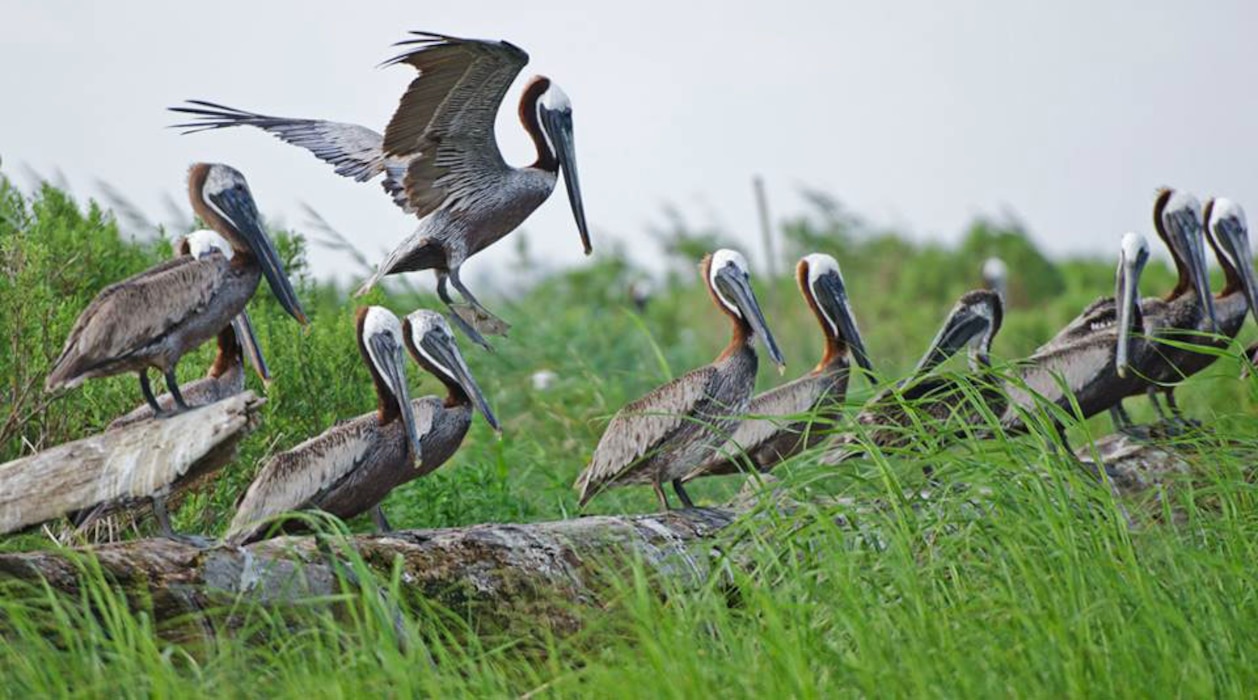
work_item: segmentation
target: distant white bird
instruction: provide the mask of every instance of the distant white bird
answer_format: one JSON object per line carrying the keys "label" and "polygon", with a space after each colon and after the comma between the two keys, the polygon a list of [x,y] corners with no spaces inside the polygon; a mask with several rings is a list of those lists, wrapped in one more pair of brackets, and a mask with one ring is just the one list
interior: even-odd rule
{"label": "distant white bird", "polygon": [[986,259],[982,266],[982,275],[985,288],[996,292],[1005,302],[1007,294],[1007,264],[998,257],[993,256]]}
{"label": "distant white bird", "polygon": [[558,379],[558,375],[554,371],[548,370],[540,370],[535,372],[531,375],[531,379],[534,390],[541,391],[546,391],[552,387]]}

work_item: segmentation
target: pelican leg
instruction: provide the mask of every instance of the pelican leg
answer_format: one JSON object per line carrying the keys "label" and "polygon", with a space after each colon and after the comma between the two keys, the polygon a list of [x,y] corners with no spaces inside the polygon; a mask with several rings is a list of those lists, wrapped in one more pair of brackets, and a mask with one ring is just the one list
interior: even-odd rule
{"label": "pelican leg", "polygon": [[438,281],[437,292],[440,299],[450,310],[448,317],[471,341],[488,351],[492,353],[493,349],[478,331],[457,312],[455,302],[451,299],[447,287],[448,273],[437,271]]}
{"label": "pelican leg", "polygon": [[671,510],[664,490],[661,483],[657,481],[652,481],[652,486],[655,494],[660,504],[662,513]]}
{"label": "pelican leg", "polygon": [[379,503],[372,509],[371,514],[372,519],[378,532],[383,533],[392,532],[393,529],[387,519],[382,507]]}
{"label": "pelican leg", "polygon": [[1158,400],[1157,396],[1159,392],[1159,387],[1152,385],[1147,388],[1146,393],[1148,397],[1159,417],[1159,421],[1163,423],[1171,423],[1170,419],[1162,408],[1161,404]]}
{"label": "pelican leg", "polygon": [[163,417],[166,413],[157,401],[153,393],[147,373],[147,369],[140,369],[139,376],[143,396],[153,412],[154,417]]}
{"label": "pelican leg", "polygon": [[173,530],[166,504],[165,497],[156,495],[151,498],[151,504],[153,513],[163,536],[169,539],[180,539]]}
{"label": "pelican leg", "polygon": [[684,489],[682,479],[675,479],[671,481],[674,490],[686,508],[694,509],[695,505]]}
{"label": "pelican leg", "polygon": [[164,374],[167,387],[177,408],[176,413],[187,411],[189,407],[183,398],[176,379],[173,367]]}
{"label": "pelican leg", "polygon": [[1120,401],[1109,408],[1109,412],[1113,425],[1116,431],[1126,433],[1133,427],[1131,418]]}
{"label": "pelican leg", "polygon": [[490,328],[487,332],[494,334],[502,335],[509,329],[510,325],[484,307],[479,301],[461,281],[458,267],[452,267],[449,272],[450,282],[468,304],[470,304],[478,315],[478,322]]}

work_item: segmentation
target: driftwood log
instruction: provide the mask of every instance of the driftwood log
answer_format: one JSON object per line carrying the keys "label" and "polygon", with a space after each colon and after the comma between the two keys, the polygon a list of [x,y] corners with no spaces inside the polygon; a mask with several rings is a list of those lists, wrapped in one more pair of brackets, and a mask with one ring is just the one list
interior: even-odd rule
{"label": "driftwood log", "polygon": [[[600,607],[600,576],[630,560],[640,561],[649,574],[683,587],[708,581],[713,568],[737,559],[733,538],[721,536],[737,518],[772,490],[758,494],[742,495],[727,507],[696,509],[641,516],[599,516],[530,524],[489,524],[449,529],[404,531],[383,535],[358,535],[330,540],[313,536],[284,537],[240,547],[202,548],[161,539],[139,540],[74,550],[61,550],[0,554],[0,580],[47,581],[54,589],[74,593],[84,575],[82,554],[91,554],[104,574],[128,590],[141,589],[157,620],[168,620],[192,612],[221,608],[244,599],[266,604],[338,591],[337,569],[343,567],[340,547],[353,549],[372,570],[386,576],[399,565],[406,594],[437,601],[459,612],[475,611],[478,625],[491,629],[510,629],[530,624],[562,633],[579,627],[581,614]],[[1139,497],[1167,473],[1186,470],[1188,463],[1166,451],[1113,435],[1098,442],[1100,453],[1113,459],[1111,471],[1122,495]],[[849,504],[853,513],[878,507]]]}
{"label": "driftwood log", "polygon": [[0,465],[0,533],[10,533],[62,517],[68,513],[94,509],[102,505],[108,508],[127,508],[157,493],[172,493],[212,473],[233,458],[239,440],[248,433],[264,400],[247,391],[219,402],[166,419],[148,420],[69,443]]}

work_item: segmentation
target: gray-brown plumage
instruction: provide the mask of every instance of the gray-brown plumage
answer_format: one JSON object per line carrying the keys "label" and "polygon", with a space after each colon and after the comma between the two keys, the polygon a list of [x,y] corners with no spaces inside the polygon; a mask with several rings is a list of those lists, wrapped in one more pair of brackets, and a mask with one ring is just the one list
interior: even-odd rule
{"label": "gray-brown plumage", "polygon": [[[400,322],[383,307],[361,308],[358,318],[359,347],[376,383],[378,410],[344,422],[274,458],[265,465],[241,499],[225,539],[239,544],[262,537],[274,517],[297,509],[316,508],[346,520],[371,509],[377,527],[384,532],[391,529],[379,504],[392,489],[434,471],[456,451],[470,426],[473,406],[479,409],[496,431],[499,426],[462,358],[443,318],[435,312],[420,310]],[[414,360],[445,383],[448,393],[444,399],[432,396],[409,400],[405,381],[403,347]]]}
{"label": "gray-brown plumage", "polygon": [[[1212,299],[1218,331],[1212,333],[1210,318],[1204,313],[1198,314],[1196,330],[1199,334],[1182,338],[1193,345],[1218,351],[1226,348],[1239,333],[1246,317],[1252,312],[1258,320],[1258,286],[1255,281],[1245,213],[1238,204],[1225,198],[1209,199],[1204,208],[1204,235],[1224,273],[1224,288]],[[1177,418],[1182,418],[1173,393],[1178,382],[1209,367],[1219,356],[1214,352],[1199,352],[1177,348],[1160,348],[1158,353],[1167,355],[1171,361],[1137,369],[1148,370],[1157,383],[1156,387],[1166,398],[1169,407]],[[1150,398],[1157,404],[1151,393]]]}
{"label": "gray-brown plumage", "polygon": [[740,414],[744,412],[754,385],[758,362],[754,347],[754,335],[760,335],[771,358],[780,368],[785,366],[779,349],[767,326],[751,288],[745,259],[736,251],[724,249],[705,257],[701,267],[706,285],[715,304],[730,318],[734,328],[730,342],[713,363],[691,371],[623,407],[610,421],[589,463],[575,483],[582,507],[605,488],[630,483],[651,483],[663,510],[670,507],[661,485],[670,481],[685,506],[694,506],[681,484],[681,479],[727,439]]}
{"label": "gray-brown plumage", "polygon": [[495,118],[507,90],[529,59],[524,51],[508,42],[473,40],[413,31],[414,39],[400,43],[409,49],[386,64],[409,64],[418,71],[382,135],[365,127],[337,122],[265,116],[198,100],[172,110],[197,116],[195,121],[179,125],[197,131],[242,125],[255,126],[306,149],[336,167],[336,173],[364,182],[384,174],[384,189],[403,210],[420,218],[418,229],[395,249],[360,290],[366,292],[384,275],[428,269],[436,271],[440,298],[457,311],[446,289],[447,278],[470,307],[471,323],[457,313],[451,318],[477,343],[489,347],[475,327],[504,329],[507,325],[489,313],[461,283],[458,272],[463,261],[514,230],[551,195],[562,168],[573,214],[587,255],[591,250],[575,165],[571,104],[564,93],[546,77],[536,76],[526,85],[519,106],[519,117],[537,149],[537,161],[525,168],[513,168],[504,162],[494,135]]}
{"label": "gray-brown plumage", "polygon": [[285,310],[303,324],[307,322],[275,251],[261,228],[256,206],[241,173],[222,164],[195,164],[189,174],[189,194],[195,212],[230,243],[233,254],[230,259],[220,253],[200,257],[186,256],[164,262],[154,268],[103,289],[78,318],[45,384],[48,391],[77,386],[87,379],[137,371],[145,399],[157,414],[162,415],[148,382],[147,369],[152,367],[163,373],[177,408],[187,408],[175,380],[174,367],[185,352],[216,336],[243,309],[264,275]]}
{"label": "gray-brown plumage", "polygon": [[[180,392],[185,400],[196,406],[208,405],[242,392],[245,386],[245,364],[246,358],[264,382],[270,382],[270,374],[257,342],[247,311],[243,311],[218,333],[216,354],[205,377],[180,385]],[[220,254],[230,258],[232,252],[228,243],[216,233],[209,230],[201,230],[184,237],[176,247],[177,255],[198,257]],[[106,430],[114,430],[151,418],[155,415],[152,407],[145,403],[110,423]],[[155,397],[162,411],[170,412],[176,408],[172,394],[165,393]]]}
{"label": "gray-brown plumage", "polygon": [[[905,448],[916,441],[919,427],[925,421],[930,427],[960,433],[986,421],[972,398],[977,395],[989,411],[999,415],[1003,409],[1004,397],[996,381],[989,373],[991,343],[1003,321],[1003,304],[1000,294],[991,290],[975,290],[962,295],[909,378],[879,392],[867,402],[855,419],[859,429],[837,437],[833,446],[821,460],[824,464],[837,464],[865,453],[866,445],[887,449]],[[967,345],[970,351],[970,372],[944,375],[932,373],[939,366]]]}
{"label": "gray-brown plumage", "polygon": [[829,255],[813,254],[801,259],[797,265],[797,281],[802,295],[820,325],[824,340],[823,356],[815,369],[802,377],[753,397],[746,410],[749,417],[739,422],[728,442],[687,475],[683,481],[703,476],[739,473],[751,469],[767,471],[786,459],[821,442],[841,416],[850,376],[851,359],[867,371],[872,368],[848,301],[844,283],[837,261]]}
{"label": "gray-brown plumage", "polygon": [[1144,237],[1134,232],[1123,237],[1116,277],[1117,318],[1113,322],[1095,325],[1089,333],[1078,333],[1071,339],[1041,350],[1019,362],[1006,386],[1009,403],[1000,423],[1006,432],[1017,433],[1027,430],[1027,416],[1045,419],[1061,433],[1065,425],[1057,409],[1085,419],[1114,406],[1133,390],[1138,391],[1142,381],[1127,370],[1130,365],[1141,363],[1147,354],[1149,343],[1137,342],[1135,354],[1129,353],[1133,333],[1150,334],[1153,321],[1141,313],[1138,287],[1140,275],[1149,257],[1148,244]]}

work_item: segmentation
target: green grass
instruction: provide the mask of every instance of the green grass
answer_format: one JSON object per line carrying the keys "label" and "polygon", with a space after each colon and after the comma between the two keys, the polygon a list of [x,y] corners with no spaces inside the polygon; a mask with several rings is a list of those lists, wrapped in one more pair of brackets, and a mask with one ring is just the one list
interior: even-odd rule
{"label": "green grass", "polygon": [[[1052,696],[1247,695],[1258,680],[1258,570],[1258,510],[1251,466],[1258,451],[1255,384],[1237,381],[1237,359],[1225,358],[1179,391],[1184,407],[1211,427],[1182,446],[1195,468],[1159,502],[1131,506],[1142,526],[1130,532],[1107,491],[1046,450],[1040,436],[937,447],[923,430],[918,452],[874,455],[836,469],[819,467],[809,454],[781,469],[784,491],[799,500],[825,504],[832,495],[882,509],[817,504],[782,520],[752,515],[727,535],[749,542],[725,573],[660,594],[639,566],[610,579],[604,610],[584,612],[581,632],[513,637],[478,626],[476,618],[409,595],[397,577],[373,578],[364,567],[340,596],[281,608],[240,605],[243,628],[180,638],[156,624],[143,599],[127,601],[85,556],[80,594],[68,597],[40,587],[6,585],[0,592],[0,687],[5,695],[208,696],[486,695],[597,696]],[[669,377],[710,360],[723,346],[726,328],[692,275],[670,280],[641,318],[627,308],[626,284],[638,274],[621,256],[598,256],[591,265],[545,279],[528,290],[486,301],[515,327],[492,356],[464,344],[468,362],[505,426],[501,441],[478,419],[459,454],[437,472],[395,491],[385,504],[395,527],[414,528],[569,518],[576,512],[572,485],[612,412]],[[0,349],[0,462],[92,433],[139,401],[134,377],[96,380],[51,402],[42,395],[42,378],[76,315],[99,288],[169,255],[169,244],[123,241],[109,217],[50,188],[25,198],[0,181],[0,325],[11,330]],[[1013,302],[994,354],[1019,358],[1113,284],[1111,262],[1078,260],[1045,266],[1024,237],[979,222],[957,249],[914,246],[890,235],[860,231],[825,209],[820,217],[790,222],[787,243],[793,253],[820,247],[841,260],[860,324],[882,380],[891,381],[912,365],[959,292],[976,284],[979,262],[994,251],[1013,262]],[[188,531],[221,532],[233,502],[266,457],[374,406],[373,390],[352,338],[354,306],[341,290],[308,278],[301,263],[301,236],[276,234],[313,324],[303,333],[264,291],[250,308],[275,378],[261,424],[211,490],[191,498],[177,514],[176,526]],[[754,282],[790,365],[786,377],[762,371],[759,389],[796,376],[816,363],[821,339],[791,280],[756,277]],[[598,497],[592,512],[646,512],[656,507],[649,489],[629,486]],[[930,463],[943,481],[968,483],[970,490],[912,504],[903,494],[922,486],[921,465]],[[380,291],[368,299],[402,313],[436,303],[432,297]],[[695,485],[701,502],[721,502],[742,484],[736,477]],[[206,347],[181,362],[182,381],[202,374],[212,352]],[[1103,416],[1070,431],[1074,442],[1109,432]],[[0,550],[51,547],[30,533],[0,542]],[[412,394],[436,393],[440,385],[411,366]],[[548,391],[534,391],[529,376],[544,368],[560,375]],[[1170,273],[1155,265],[1145,279],[1145,291],[1169,287]],[[875,387],[856,379],[849,402],[857,406]],[[1152,416],[1142,400],[1132,400],[1137,419]]]}

